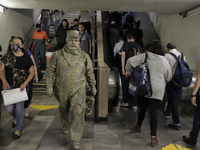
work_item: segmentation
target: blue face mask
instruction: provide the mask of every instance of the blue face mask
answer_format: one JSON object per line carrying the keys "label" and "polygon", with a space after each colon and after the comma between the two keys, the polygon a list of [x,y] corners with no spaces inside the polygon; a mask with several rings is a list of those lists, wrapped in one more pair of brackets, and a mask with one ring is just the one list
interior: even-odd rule
{"label": "blue face mask", "polygon": [[22,49],[22,45],[15,44],[11,46],[11,49],[16,52],[20,51]]}

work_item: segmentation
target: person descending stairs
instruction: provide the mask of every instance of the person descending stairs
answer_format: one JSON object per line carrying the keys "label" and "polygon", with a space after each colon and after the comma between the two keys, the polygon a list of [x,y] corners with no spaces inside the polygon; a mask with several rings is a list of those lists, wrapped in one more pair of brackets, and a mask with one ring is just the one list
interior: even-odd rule
{"label": "person descending stairs", "polygon": [[[41,80],[37,83],[33,83],[33,93],[45,93],[46,95],[46,70],[38,70],[38,75],[40,79]],[[49,44],[51,47],[51,49],[48,49],[48,47],[46,47],[46,55],[47,63],[49,58],[52,55],[55,50],[57,50],[57,45],[58,44],[54,43],[55,33],[54,24],[51,24],[49,31]],[[67,20],[69,24],[69,26],[72,26],[73,24],[73,20],[79,16],[80,12],[81,11],[71,10],[64,10],[65,14],[63,15],[63,19],[67,19]]]}

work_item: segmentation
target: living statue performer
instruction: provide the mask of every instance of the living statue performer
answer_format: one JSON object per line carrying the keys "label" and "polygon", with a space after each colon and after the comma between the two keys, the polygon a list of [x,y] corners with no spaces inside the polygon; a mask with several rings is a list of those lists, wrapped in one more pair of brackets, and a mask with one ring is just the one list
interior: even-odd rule
{"label": "living statue performer", "polygon": [[80,149],[80,144],[83,133],[84,125],[84,120],[86,105],[85,98],[86,100],[86,82],[87,82],[92,92],[93,96],[97,95],[96,94],[96,86],[95,88],[96,81],[94,77],[93,68],[91,60],[88,54],[80,50],[79,41],[79,32],[74,30],[70,30],[72,31],[68,31],[65,46],[61,49],[57,51],[52,55],[47,64],[46,74],[47,78],[46,80],[47,84],[47,93],[49,96],[53,96],[53,92],[59,103],[59,110],[61,114],[61,121],[63,126],[62,130],[63,134],[68,134],[69,138],[71,142],[70,143],[73,147],[73,149]]}

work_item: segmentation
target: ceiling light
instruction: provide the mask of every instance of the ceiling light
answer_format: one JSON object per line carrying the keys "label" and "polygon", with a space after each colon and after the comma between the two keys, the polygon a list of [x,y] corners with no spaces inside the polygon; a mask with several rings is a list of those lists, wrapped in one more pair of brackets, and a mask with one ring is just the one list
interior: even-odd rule
{"label": "ceiling light", "polygon": [[0,11],[1,13],[5,13],[6,8],[0,4]]}
{"label": "ceiling light", "polygon": [[197,14],[200,14],[200,5],[198,6],[193,8],[185,11],[179,14],[182,16],[183,16],[183,18],[189,17]]}

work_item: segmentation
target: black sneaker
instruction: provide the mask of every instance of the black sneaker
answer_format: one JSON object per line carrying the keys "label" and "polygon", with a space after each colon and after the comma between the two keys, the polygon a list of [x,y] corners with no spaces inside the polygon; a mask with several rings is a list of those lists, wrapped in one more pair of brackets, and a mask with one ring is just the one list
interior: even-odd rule
{"label": "black sneaker", "polygon": [[176,130],[180,130],[181,126],[181,125],[168,124],[168,128],[169,127]]}
{"label": "black sneaker", "polygon": [[195,147],[195,145],[190,143],[189,141],[189,137],[188,137],[184,135],[182,137],[184,142],[190,145],[191,146],[193,147],[191,148]]}
{"label": "black sneaker", "polygon": [[13,138],[15,139],[13,140],[18,140],[20,137],[20,135],[15,134]]}
{"label": "black sneaker", "polygon": [[129,105],[129,103],[122,102],[120,106],[123,107],[128,107]]}
{"label": "black sneaker", "polygon": [[16,126],[17,125],[13,122],[11,126],[13,127],[11,128],[15,128]]}

